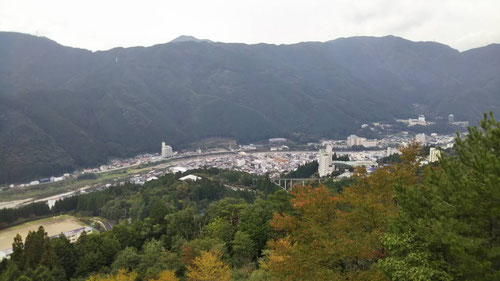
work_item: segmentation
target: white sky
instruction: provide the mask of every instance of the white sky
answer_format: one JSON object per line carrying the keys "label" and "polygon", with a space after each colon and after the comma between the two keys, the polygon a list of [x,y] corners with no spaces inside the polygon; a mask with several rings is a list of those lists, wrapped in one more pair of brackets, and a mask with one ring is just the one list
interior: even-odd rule
{"label": "white sky", "polygon": [[48,37],[64,45],[95,50],[103,50],[115,47],[146,46],[167,42],[181,35],[190,35],[203,39],[226,42],[290,44],[305,41],[326,41],[341,37],[364,35],[377,36],[394,35],[417,41],[437,41],[458,49],[463,50],[500,42],[500,0],[323,0],[181,0],[175,1],[159,0],[0,0],[0,31],[15,31]]}

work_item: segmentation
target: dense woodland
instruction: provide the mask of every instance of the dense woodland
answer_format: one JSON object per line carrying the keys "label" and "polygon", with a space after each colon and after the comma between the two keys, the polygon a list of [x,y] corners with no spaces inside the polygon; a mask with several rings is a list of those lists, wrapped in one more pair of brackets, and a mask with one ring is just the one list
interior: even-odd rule
{"label": "dense woodland", "polygon": [[[73,245],[64,237],[50,240],[42,227],[28,235],[24,241],[18,235],[13,242],[14,252],[9,260],[3,260],[0,265],[0,280],[221,280],[500,280],[500,124],[491,115],[482,121],[481,129],[469,128],[469,134],[463,139],[457,136],[454,155],[443,155],[436,166],[420,166],[422,148],[413,143],[404,149],[399,161],[379,168],[370,174],[357,169],[354,179],[341,183],[329,181],[319,186],[294,187],[290,193],[275,188],[268,179],[238,172],[213,169],[191,171],[204,179],[194,182],[178,181],[179,175],[168,175],[142,186],[128,185],[74,197],[58,202],[51,212],[100,216],[122,222],[111,230],[103,233],[82,235]],[[247,191],[233,191],[223,186],[225,182],[249,187]],[[38,215],[35,206],[10,216]],[[8,216],[8,211],[3,211],[1,216]]]}

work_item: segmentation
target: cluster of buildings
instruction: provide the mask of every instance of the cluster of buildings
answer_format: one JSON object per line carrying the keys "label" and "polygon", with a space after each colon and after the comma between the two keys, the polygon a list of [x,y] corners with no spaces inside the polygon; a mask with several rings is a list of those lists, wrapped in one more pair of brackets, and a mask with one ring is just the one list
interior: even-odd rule
{"label": "cluster of buildings", "polygon": [[[132,158],[111,160],[108,164],[95,168],[90,168],[67,173],[61,176],[45,178],[27,183],[19,184],[11,184],[9,188],[26,188],[37,185],[77,178],[83,174],[90,173],[100,173],[132,167],[148,163],[158,163],[138,174],[125,176],[116,182],[100,183],[91,187],[99,190],[114,185],[124,184],[128,181],[140,185],[158,178],[165,173],[176,172],[205,167],[213,167],[223,169],[231,169],[260,175],[268,173],[273,177],[278,177],[282,174],[296,169],[301,165],[317,160],[319,164],[318,173],[321,178],[345,166],[364,166],[370,168],[376,167],[378,159],[399,152],[396,148],[415,140],[424,145],[446,148],[451,147],[454,142],[454,135],[420,134],[413,135],[406,131],[388,135],[381,139],[372,139],[351,135],[344,140],[324,140],[319,144],[311,143],[307,151],[289,151],[288,147],[283,144],[288,140],[284,138],[275,138],[269,139],[269,148],[262,145],[241,145],[235,149],[214,149],[203,152],[199,149],[195,151],[187,151],[180,153],[174,152],[171,146],[162,141],[161,146],[161,153],[151,154],[142,154]],[[333,150],[339,155],[348,155],[351,161],[333,161]],[[432,162],[437,159],[439,150],[433,150],[427,161]],[[60,197],[45,200],[51,206]],[[321,146],[326,147],[317,151],[309,150]],[[449,116],[449,121],[455,122],[453,116]],[[361,152],[358,146],[362,146],[366,149]],[[420,122],[425,122],[425,118],[419,118]],[[67,197],[73,194],[62,194]]]}
{"label": "cluster of buildings", "polygon": [[317,157],[316,151],[283,151],[251,152],[240,151],[238,152],[230,152],[216,155],[202,156],[184,159],[180,159],[170,162],[173,167],[169,170],[172,172],[182,172],[193,169],[208,167],[241,171],[259,175],[268,173],[272,176],[279,176],[279,174],[295,170],[301,165],[314,161]]}
{"label": "cluster of buildings", "polygon": [[427,121],[426,120],[424,115],[419,115],[417,119],[411,119],[413,118],[407,119],[396,119],[397,122],[400,122],[405,124],[410,127],[413,126],[419,125],[420,126],[428,126],[436,123]]}

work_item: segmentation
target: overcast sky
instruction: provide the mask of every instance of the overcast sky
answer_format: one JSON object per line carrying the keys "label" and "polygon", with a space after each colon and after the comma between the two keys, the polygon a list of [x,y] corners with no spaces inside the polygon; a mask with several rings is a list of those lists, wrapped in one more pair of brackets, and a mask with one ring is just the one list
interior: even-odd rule
{"label": "overcast sky", "polygon": [[394,35],[415,41],[436,41],[463,50],[500,42],[500,0],[329,0],[320,1],[310,0],[180,0],[176,1],[160,0],[0,0],[0,31],[15,31],[48,37],[64,45],[95,50],[103,50],[115,47],[146,46],[167,42],[181,35],[191,35],[200,38],[223,42],[290,44],[305,41],[326,41],[341,37],[364,35],[377,36]]}

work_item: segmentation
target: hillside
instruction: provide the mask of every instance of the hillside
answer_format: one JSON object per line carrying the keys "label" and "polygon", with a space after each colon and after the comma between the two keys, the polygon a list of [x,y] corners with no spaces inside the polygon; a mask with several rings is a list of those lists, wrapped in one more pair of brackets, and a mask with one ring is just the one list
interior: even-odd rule
{"label": "hillside", "polygon": [[108,157],[125,156],[147,151],[158,151],[160,142],[165,141],[177,148],[207,137],[230,137],[244,143],[277,136],[294,138],[315,137],[344,137],[361,123],[407,117],[422,113],[430,117],[453,113],[457,120],[475,121],[486,111],[500,112],[500,45],[493,45],[462,52],[434,42],[414,42],[393,36],[344,38],[322,43],[311,42],[280,46],[264,44],[251,45],[216,43],[185,36],[173,42],[149,47],[119,48],[96,52],[62,46],[48,39],[17,33],[0,32],[0,183],[10,182],[52,174],[79,166],[89,166],[105,161]]}

